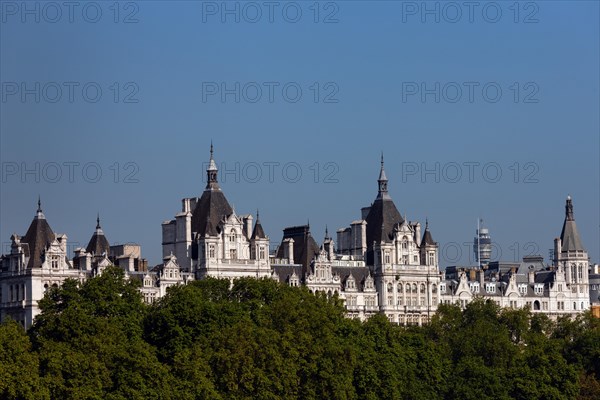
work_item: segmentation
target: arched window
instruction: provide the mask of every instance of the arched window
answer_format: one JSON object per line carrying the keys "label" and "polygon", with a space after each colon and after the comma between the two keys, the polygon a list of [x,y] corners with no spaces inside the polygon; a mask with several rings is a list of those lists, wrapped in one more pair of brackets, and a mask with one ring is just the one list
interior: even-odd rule
{"label": "arched window", "polygon": [[229,237],[230,242],[235,242],[236,234],[235,229],[231,229],[230,234],[230,239]]}
{"label": "arched window", "polygon": [[397,289],[398,293],[402,293],[403,291],[403,286],[402,284],[398,284],[398,285]]}
{"label": "arched window", "polygon": [[412,293],[417,293],[417,286],[416,284],[412,284]]}
{"label": "arched window", "polygon": [[437,293],[437,288],[436,284],[433,284],[432,287],[432,293],[435,294]]}
{"label": "arched window", "polygon": [[387,287],[387,291],[390,293],[393,292],[393,287],[392,283],[388,283]]}
{"label": "arched window", "polygon": [[402,239],[402,249],[404,250],[408,249],[408,239],[405,235]]}
{"label": "arched window", "polygon": [[421,284],[420,289],[420,293],[423,293],[421,294],[425,293],[425,285],[423,284]]}
{"label": "arched window", "polygon": [[540,310],[540,302],[536,300],[533,304],[533,309],[536,310]]}

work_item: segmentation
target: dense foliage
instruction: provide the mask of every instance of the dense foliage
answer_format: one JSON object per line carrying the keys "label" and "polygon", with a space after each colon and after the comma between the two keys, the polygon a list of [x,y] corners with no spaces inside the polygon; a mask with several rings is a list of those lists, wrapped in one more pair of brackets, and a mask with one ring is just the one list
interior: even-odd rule
{"label": "dense foliage", "polygon": [[121,269],[108,269],[101,275],[81,284],[72,280],[50,291],[41,303],[42,313],[28,333],[12,320],[0,325],[0,399],[439,399],[600,399],[600,321],[586,314],[574,320],[562,319],[554,322],[542,315],[534,315],[524,310],[501,310],[491,302],[475,301],[462,312],[458,307],[442,305],[429,326],[405,328],[393,325],[383,316],[376,316],[364,323],[345,318],[343,307],[338,300],[310,294],[305,288],[292,288],[268,280],[240,279],[231,286],[228,281],[209,279],[171,288],[167,296],[151,306],[145,306],[134,284],[126,280]]}

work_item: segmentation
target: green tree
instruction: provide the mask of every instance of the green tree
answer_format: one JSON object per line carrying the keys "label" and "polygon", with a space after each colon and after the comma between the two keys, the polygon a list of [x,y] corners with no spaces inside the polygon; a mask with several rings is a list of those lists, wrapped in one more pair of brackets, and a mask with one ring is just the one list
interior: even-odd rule
{"label": "green tree", "polygon": [[37,354],[32,351],[31,343],[25,331],[19,324],[10,319],[0,325],[0,398],[8,400],[15,399],[49,399],[49,393],[41,384],[39,376],[39,362]]}

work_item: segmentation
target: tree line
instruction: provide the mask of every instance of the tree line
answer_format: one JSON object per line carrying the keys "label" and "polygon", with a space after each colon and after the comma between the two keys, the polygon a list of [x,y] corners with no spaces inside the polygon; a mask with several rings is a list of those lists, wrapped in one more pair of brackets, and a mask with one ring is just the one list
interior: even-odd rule
{"label": "tree line", "polygon": [[377,315],[364,322],[344,317],[344,306],[339,299],[310,294],[304,287],[292,287],[269,280],[241,279],[235,281],[208,279],[170,288],[167,295],[149,306],[144,303],[135,283],[126,279],[122,270],[110,267],[104,273],[85,282],[66,281],[62,287],[50,289],[40,303],[41,313],[27,332],[16,322],[9,320],[0,325],[0,399],[436,399],[600,399],[600,321],[585,313],[575,319],[563,318],[553,321],[544,315],[531,313],[527,310],[500,309],[495,303],[476,300],[462,310],[456,305],[441,305],[428,326],[401,327],[390,323],[384,315]]}

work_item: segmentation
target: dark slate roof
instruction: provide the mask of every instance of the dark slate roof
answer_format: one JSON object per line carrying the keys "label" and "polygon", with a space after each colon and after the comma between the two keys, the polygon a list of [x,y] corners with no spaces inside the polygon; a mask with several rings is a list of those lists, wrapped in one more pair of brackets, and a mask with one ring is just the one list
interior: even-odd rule
{"label": "dark slate roof", "polygon": [[574,217],[573,207],[572,200],[570,196],[568,196],[566,201],[565,210],[565,219],[562,230],[561,235],[561,239],[562,251],[585,251],[578,232]]}
{"label": "dark slate roof", "polygon": [[433,239],[428,227],[428,222],[426,222],[426,225],[424,234],[422,239],[421,244],[432,245],[436,245],[436,243]]}
{"label": "dark slate roof", "polygon": [[338,275],[344,288],[346,287],[346,283],[347,279],[351,276],[355,279],[357,291],[364,291],[364,283],[369,274],[370,271],[368,267],[332,267],[332,273]]}
{"label": "dark slate roof", "polygon": [[25,235],[21,240],[22,243],[27,243],[27,246],[30,256],[27,268],[41,267],[42,263],[42,256],[48,246],[52,242],[55,240],[55,235],[42,212],[41,208],[38,208],[38,212],[31,223]]}
{"label": "dark slate roof", "polygon": [[377,198],[373,203],[366,218],[367,225],[366,228],[367,250],[367,264],[373,265],[373,242],[389,241],[395,225],[404,221],[391,198]]}
{"label": "dark slate roof", "polygon": [[309,225],[304,225],[302,226],[288,227],[283,230],[284,234],[280,245],[277,252],[276,258],[284,258],[284,247],[283,243],[285,239],[292,238],[294,241],[294,262],[303,265],[303,271],[306,271],[314,257],[319,254],[320,248],[310,233]]}
{"label": "dark slate roof", "polygon": [[290,278],[293,274],[295,272],[298,278],[300,283],[304,283],[304,277],[302,271],[302,265],[273,265],[273,271],[278,275],[280,282],[289,282]]}
{"label": "dark slate roof", "polygon": [[254,227],[251,239],[261,239],[266,238],[266,236],[262,226],[259,220],[257,218],[257,221]]}
{"label": "dark slate roof", "polygon": [[535,274],[535,283],[539,283],[548,284],[554,282],[555,271],[540,271]]}
{"label": "dark slate roof", "polygon": [[197,233],[204,234],[207,228],[207,221],[211,222],[213,227],[217,227],[222,219],[232,214],[233,211],[221,189],[207,188],[203,193],[192,214],[192,219],[191,223],[192,231]]}
{"label": "dark slate roof", "polygon": [[100,223],[98,217],[97,223],[96,230],[92,236],[86,248],[86,252],[95,254],[96,256],[100,256],[103,254],[110,255],[110,246],[108,241],[101,228]]}
{"label": "dark slate roof", "polygon": [[217,230],[209,218],[207,218],[207,221],[205,226],[205,230],[203,234],[206,236],[206,235],[211,236],[217,236],[218,234]]}

